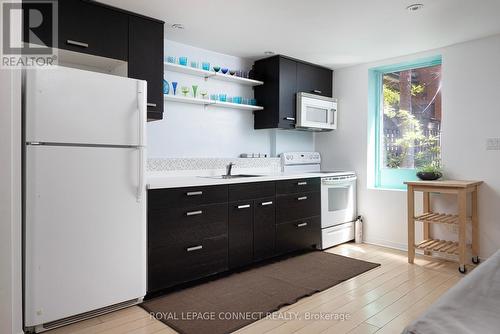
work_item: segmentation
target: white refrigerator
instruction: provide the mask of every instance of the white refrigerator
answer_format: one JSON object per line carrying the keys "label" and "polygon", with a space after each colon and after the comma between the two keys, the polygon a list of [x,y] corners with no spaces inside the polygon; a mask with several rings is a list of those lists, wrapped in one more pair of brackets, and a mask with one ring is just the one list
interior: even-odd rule
{"label": "white refrigerator", "polygon": [[26,70],[23,79],[23,101],[25,146],[24,159],[24,310],[25,326],[40,331],[84,318],[90,315],[141,301],[146,292],[146,210],[144,177],[145,159],[146,81],[63,67],[53,69]]}

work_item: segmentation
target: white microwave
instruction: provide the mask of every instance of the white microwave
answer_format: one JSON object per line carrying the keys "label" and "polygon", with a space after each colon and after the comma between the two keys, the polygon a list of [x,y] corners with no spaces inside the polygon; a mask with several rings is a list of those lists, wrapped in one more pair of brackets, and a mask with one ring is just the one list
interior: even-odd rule
{"label": "white microwave", "polygon": [[313,94],[301,92],[297,94],[297,104],[296,108],[297,116],[296,128],[298,129],[314,131],[330,131],[337,128],[337,101],[336,99]]}

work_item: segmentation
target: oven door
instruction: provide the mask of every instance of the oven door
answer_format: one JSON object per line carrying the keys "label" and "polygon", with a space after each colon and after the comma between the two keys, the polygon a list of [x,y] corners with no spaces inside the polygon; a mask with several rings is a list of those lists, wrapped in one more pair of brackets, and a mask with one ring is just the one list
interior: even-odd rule
{"label": "oven door", "polygon": [[305,93],[299,93],[297,96],[297,122],[296,127],[314,130],[333,130],[337,128],[337,104],[334,99],[314,95]]}
{"label": "oven door", "polygon": [[353,221],[356,219],[357,210],[356,205],[356,176],[348,179],[340,179],[330,178],[322,179],[321,190],[321,223],[323,228],[334,226]]}

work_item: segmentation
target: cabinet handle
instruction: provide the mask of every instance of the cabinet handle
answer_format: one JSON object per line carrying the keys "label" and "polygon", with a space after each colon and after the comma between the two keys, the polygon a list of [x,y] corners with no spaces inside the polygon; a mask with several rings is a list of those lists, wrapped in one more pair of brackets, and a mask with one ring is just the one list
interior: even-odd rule
{"label": "cabinet handle", "polygon": [[201,210],[197,210],[199,211],[194,211],[188,212],[187,211],[186,216],[190,216],[199,215],[203,213],[203,211]]}
{"label": "cabinet handle", "polygon": [[262,202],[261,205],[264,206],[272,205],[274,203],[271,201],[267,201],[269,202]]}
{"label": "cabinet handle", "polygon": [[299,201],[306,200],[309,198],[306,196],[302,196],[304,197],[298,197],[297,200]]}
{"label": "cabinet handle", "polygon": [[71,40],[66,40],[67,44],[78,46],[86,48],[90,47],[89,46],[89,44],[82,42]]}
{"label": "cabinet handle", "polygon": [[320,94],[322,94],[322,91],[320,90],[313,90],[313,93]]}
{"label": "cabinet handle", "polygon": [[188,253],[189,252],[200,250],[203,248],[202,245],[197,245],[199,246],[190,247],[186,249]]}
{"label": "cabinet handle", "polygon": [[291,117],[285,117],[284,120],[291,121],[295,121],[295,118]]}
{"label": "cabinet handle", "polygon": [[239,209],[243,209],[250,208],[250,204],[246,204],[244,205],[238,205],[237,208]]}
{"label": "cabinet handle", "polygon": [[307,185],[307,182],[305,181],[301,182],[296,183],[298,184],[296,185],[301,186]]}
{"label": "cabinet handle", "polygon": [[201,195],[204,193],[201,191],[196,191],[192,192],[187,192],[186,195],[189,196],[196,196]]}
{"label": "cabinet handle", "polygon": [[300,223],[298,224],[297,225],[298,228],[304,227],[308,225],[308,223]]}
{"label": "cabinet handle", "polygon": [[155,107],[158,105],[155,103],[147,103],[147,106],[150,107]]}

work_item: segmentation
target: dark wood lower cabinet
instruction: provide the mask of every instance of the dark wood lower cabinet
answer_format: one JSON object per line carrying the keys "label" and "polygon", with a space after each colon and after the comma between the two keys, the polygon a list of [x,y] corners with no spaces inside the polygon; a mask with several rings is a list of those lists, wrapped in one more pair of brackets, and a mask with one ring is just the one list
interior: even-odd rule
{"label": "dark wood lower cabinet", "polygon": [[272,197],[254,201],[254,206],[253,240],[253,257],[254,261],[257,261],[269,258],[275,255],[276,220],[276,197]]}
{"label": "dark wood lower cabinet", "polygon": [[228,237],[226,233],[225,235],[209,236],[196,242],[188,242],[151,249],[149,253],[148,278],[148,293],[150,293],[179,284],[208,276],[228,270],[228,251],[227,247]]}
{"label": "dark wood lower cabinet", "polygon": [[320,243],[321,229],[320,206],[320,191],[297,192],[303,190],[319,190],[319,179],[309,179],[305,180],[288,180],[284,181],[213,186],[189,187],[173,189],[148,190],[148,295],[173,286],[243,266],[282,254],[312,247]]}
{"label": "dark wood lower cabinet", "polygon": [[243,266],[252,263],[253,259],[253,201],[229,202],[228,215],[228,227],[229,249],[229,268],[231,269]]}
{"label": "dark wood lower cabinet", "polygon": [[277,225],[276,232],[276,247],[277,253],[281,254],[308,248],[319,244],[321,233],[321,216],[298,220]]}

